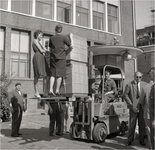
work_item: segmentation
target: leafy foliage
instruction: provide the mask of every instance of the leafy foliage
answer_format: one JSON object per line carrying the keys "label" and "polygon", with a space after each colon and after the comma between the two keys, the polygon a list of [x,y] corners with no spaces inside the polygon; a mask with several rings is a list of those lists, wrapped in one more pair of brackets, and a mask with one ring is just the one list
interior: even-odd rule
{"label": "leafy foliage", "polygon": [[0,97],[0,115],[1,119],[3,122],[10,121],[10,107],[8,97],[8,88],[10,85],[12,81],[9,74],[5,74],[4,71],[0,76],[0,90],[1,88]]}

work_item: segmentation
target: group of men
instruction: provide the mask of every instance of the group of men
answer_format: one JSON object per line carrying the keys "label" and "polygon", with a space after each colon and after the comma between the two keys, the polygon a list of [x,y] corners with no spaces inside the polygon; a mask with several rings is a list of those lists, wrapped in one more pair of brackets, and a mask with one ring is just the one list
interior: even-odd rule
{"label": "group of men", "polygon": [[[125,88],[124,95],[124,99],[126,102],[129,109],[130,118],[129,119],[129,128],[126,146],[130,146],[134,140],[134,135],[137,121],[138,119],[139,133],[139,143],[144,146],[146,145],[144,141],[145,137],[145,131],[146,131],[148,139],[148,144],[150,149],[154,149],[155,143],[154,145],[155,137],[154,133],[155,125],[155,118],[154,113],[155,115],[154,104],[155,106],[154,98],[155,84],[154,80],[155,72],[155,67],[152,67],[149,71],[148,73],[150,78],[151,83],[147,83],[140,80],[142,80],[142,75],[144,75],[140,72],[136,72],[134,80],[127,84]],[[10,106],[12,111],[12,131],[11,136],[16,137],[20,136],[22,134],[19,131],[22,118],[22,114],[25,110],[23,96],[21,91],[20,90],[21,83],[16,83],[15,86],[15,90],[9,93]],[[53,137],[55,125],[55,121],[56,121],[58,129],[57,135],[61,135],[63,134],[64,124],[64,115],[64,109],[64,105],[62,104],[56,103],[51,105],[52,110],[49,110],[50,122],[49,131],[49,135]],[[108,71],[106,76],[108,76],[109,78],[109,73]]]}
{"label": "group of men", "polygon": [[148,141],[148,145],[150,149],[154,149],[154,145],[155,137],[154,133],[155,123],[154,108],[155,102],[154,104],[154,99],[155,83],[154,85],[155,68],[153,67],[152,67],[147,74],[149,74],[150,80],[151,81],[150,83],[146,83],[142,81],[141,82],[143,73],[139,72],[137,72],[136,71],[134,80],[127,84],[125,88],[124,95],[124,99],[126,102],[129,109],[130,118],[129,119],[129,128],[128,135],[127,139],[126,146],[130,146],[134,140],[134,135],[137,121],[138,119],[139,133],[139,143],[143,146],[145,146],[146,145],[144,139],[145,139],[145,135],[147,132]]}

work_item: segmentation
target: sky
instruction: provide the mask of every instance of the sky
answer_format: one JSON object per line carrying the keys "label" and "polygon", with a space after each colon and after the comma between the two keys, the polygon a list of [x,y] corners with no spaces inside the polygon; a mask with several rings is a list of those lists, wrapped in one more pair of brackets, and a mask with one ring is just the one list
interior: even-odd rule
{"label": "sky", "polygon": [[147,26],[154,25],[152,24],[151,23],[151,18],[152,14],[150,10],[152,9],[150,8],[154,8],[155,10],[155,2],[154,2],[155,0],[135,0],[136,16],[136,29],[141,29]]}

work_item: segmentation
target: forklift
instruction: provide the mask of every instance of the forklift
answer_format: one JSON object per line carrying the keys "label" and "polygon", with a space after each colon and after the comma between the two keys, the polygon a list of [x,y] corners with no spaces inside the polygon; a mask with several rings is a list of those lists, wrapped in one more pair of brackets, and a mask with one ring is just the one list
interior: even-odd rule
{"label": "forklift", "polygon": [[[107,55],[120,56],[122,59],[122,61],[127,61],[135,58],[139,55],[143,53],[143,50],[136,47],[129,46],[113,45],[101,45],[99,46],[92,46],[88,47],[89,55],[88,66],[89,72],[89,93],[87,97],[76,97],[76,99],[73,103],[74,112],[73,113],[73,121],[70,127],[70,134],[71,138],[76,139],[83,139],[92,140],[97,143],[101,143],[105,141],[107,135],[114,133],[118,133],[120,135],[124,135],[128,129],[129,123],[129,113],[126,102],[123,99],[123,91],[124,87],[123,86],[125,78],[122,67],[117,66],[104,64],[104,59]],[[104,89],[104,76],[107,69],[111,72],[111,77],[115,82],[117,87],[117,91],[115,95],[115,98],[111,100],[107,103],[106,101]],[[93,88],[95,84],[96,90],[100,83],[102,79],[102,90],[101,94],[93,92]],[[96,55],[97,61],[96,66],[93,60]],[[101,58],[103,56],[104,54],[104,58]],[[97,59],[100,57],[101,59]]]}
{"label": "forklift", "polygon": [[[97,68],[95,68],[96,75],[100,73],[100,78],[92,79],[90,81],[91,85],[95,84],[98,88],[99,84],[99,79],[103,81],[102,84],[102,94],[99,94],[95,93],[90,96],[82,98],[77,96],[76,101],[73,101],[73,106],[74,110],[73,115],[73,122],[71,125],[70,130],[70,134],[71,138],[77,138],[84,139],[93,140],[98,143],[103,142],[104,142],[107,136],[108,135],[112,133],[119,133],[120,135],[124,135],[126,130],[128,129],[128,125],[129,115],[126,104],[123,100],[123,84],[124,78],[123,71],[118,67],[117,67],[110,65],[105,65],[105,66]],[[117,88],[117,94],[115,94],[115,98],[106,105],[105,101],[104,84],[104,75],[106,70],[110,70],[111,72],[111,78],[116,82]],[[92,82],[92,80],[94,81],[96,82]]]}

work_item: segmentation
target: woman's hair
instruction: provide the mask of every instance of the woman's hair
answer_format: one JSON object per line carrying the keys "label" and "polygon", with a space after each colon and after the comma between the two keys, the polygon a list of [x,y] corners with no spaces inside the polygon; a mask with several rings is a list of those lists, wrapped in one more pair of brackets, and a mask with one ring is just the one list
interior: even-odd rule
{"label": "woman's hair", "polygon": [[38,36],[40,33],[44,33],[40,30],[36,30],[34,33],[34,37],[36,40]]}

